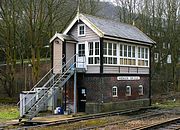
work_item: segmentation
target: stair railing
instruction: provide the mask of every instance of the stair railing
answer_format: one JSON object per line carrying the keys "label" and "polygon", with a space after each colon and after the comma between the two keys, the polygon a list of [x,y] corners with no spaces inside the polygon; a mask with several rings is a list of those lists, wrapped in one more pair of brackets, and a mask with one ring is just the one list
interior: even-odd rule
{"label": "stair railing", "polygon": [[[21,99],[20,100],[17,104],[17,105],[21,104],[19,103],[24,100],[30,92],[34,90],[46,77],[53,71],[51,70],[54,70],[59,64],[58,63],[46,73],[34,86],[35,87],[31,88],[31,90],[27,92],[25,96]],[[65,57],[65,55],[63,55],[61,60],[63,60]]]}

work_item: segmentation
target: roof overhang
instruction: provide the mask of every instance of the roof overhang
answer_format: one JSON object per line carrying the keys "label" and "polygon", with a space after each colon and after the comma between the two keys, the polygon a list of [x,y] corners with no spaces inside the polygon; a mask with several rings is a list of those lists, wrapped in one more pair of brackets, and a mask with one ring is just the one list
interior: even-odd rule
{"label": "roof overhang", "polygon": [[49,43],[50,42],[51,43],[57,38],[64,42],[65,41],[76,43],[78,41],[76,40],[72,37],[68,35],[57,33],[50,39]]}
{"label": "roof overhang", "polygon": [[155,45],[156,43],[157,42],[147,43],[149,42],[140,41],[129,39],[122,38],[108,35],[104,35],[103,39],[104,38],[105,39],[118,41],[123,42],[133,43],[142,45],[151,46]]}
{"label": "roof overhang", "polygon": [[64,31],[63,34],[67,35],[67,34],[77,21],[81,20],[83,22],[93,31],[100,37],[103,37],[104,35],[104,33],[99,29],[91,22],[82,14],[78,15],[78,13],[76,16],[69,25]]}

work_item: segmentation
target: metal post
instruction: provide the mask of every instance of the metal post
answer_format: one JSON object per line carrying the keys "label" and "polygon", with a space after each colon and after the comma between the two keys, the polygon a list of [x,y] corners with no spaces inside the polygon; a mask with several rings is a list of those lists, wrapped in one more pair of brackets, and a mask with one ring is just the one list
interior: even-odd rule
{"label": "metal post", "polygon": [[77,80],[76,82],[77,78],[76,73],[76,69],[73,71],[75,71],[74,74],[74,114],[78,113],[77,112],[77,108],[76,110],[77,106],[76,97],[76,90],[77,92],[76,88],[77,90],[76,86],[77,88],[76,84]]}

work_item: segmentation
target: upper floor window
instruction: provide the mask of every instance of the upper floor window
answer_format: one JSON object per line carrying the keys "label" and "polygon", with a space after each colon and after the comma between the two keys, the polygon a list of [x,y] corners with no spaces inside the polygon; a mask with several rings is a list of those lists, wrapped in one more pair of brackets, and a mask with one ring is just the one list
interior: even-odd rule
{"label": "upper floor window", "polygon": [[78,27],[78,36],[85,36],[86,27],[85,24],[79,24]]}
{"label": "upper floor window", "polygon": [[131,86],[126,86],[126,96],[131,96]]}
{"label": "upper floor window", "polygon": [[116,86],[113,86],[112,89],[112,97],[117,97],[118,95],[118,90]]}
{"label": "upper floor window", "polygon": [[149,49],[145,47],[138,47],[138,65],[141,66],[148,66],[149,64]]}
{"label": "upper floor window", "polygon": [[108,42],[110,43],[105,42],[104,45],[104,64],[117,64],[117,44],[116,43],[112,43]]}
{"label": "upper floor window", "polygon": [[139,85],[138,90],[139,95],[143,95],[144,94],[143,89],[143,85]]}
{"label": "upper floor window", "polygon": [[120,59],[120,64],[123,65],[136,65],[135,50],[135,46],[122,44],[119,44],[119,54],[120,58],[119,61]]}
{"label": "upper floor window", "polygon": [[89,42],[88,45],[89,54],[88,59],[88,64],[99,64],[100,62],[99,63],[100,59],[100,47],[99,42]]}
{"label": "upper floor window", "polygon": [[78,51],[79,57],[85,56],[85,44],[78,44]]}

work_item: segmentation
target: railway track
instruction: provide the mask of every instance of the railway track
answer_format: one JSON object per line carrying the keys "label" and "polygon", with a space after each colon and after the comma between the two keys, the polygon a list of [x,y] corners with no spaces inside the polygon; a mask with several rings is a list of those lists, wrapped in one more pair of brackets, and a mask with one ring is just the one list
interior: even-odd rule
{"label": "railway track", "polygon": [[141,127],[139,127],[131,130],[180,130],[180,117],[172,119],[159,123],[150,125],[147,126]]}
{"label": "railway track", "polygon": [[1,128],[0,126],[0,130],[3,129],[14,129],[19,130],[23,129],[35,128],[35,129],[39,127],[55,126],[59,125],[72,123],[82,121],[93,119],[101,118],[106,117],[122,115],[131,115],[129,119],[125,120],[118,121],[111,123],[105,124],[103,125],[90,127],[84,128],[81,130],[91,129],[100,128],[108,125],[112,125],[122,123],[128,122],[134,120],[142,119],[144,118],[148,118],[156,116],[159,116],[163,114],[163,112],[152,111],[153,107],[145,107],[147,108],[142,108],[130,110],[124,111],[118,111],[102,113],[90,115],[85,116],[75,117],[71,119],[61,120],[62,121],[57,121],[49,123],[43,124],[35,122],[25,122],[22,124],[16,124],[13,126],[9,128],[10,127],[5,127]]}

